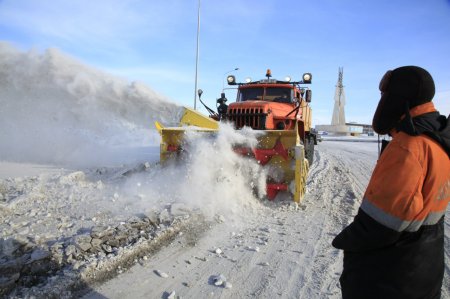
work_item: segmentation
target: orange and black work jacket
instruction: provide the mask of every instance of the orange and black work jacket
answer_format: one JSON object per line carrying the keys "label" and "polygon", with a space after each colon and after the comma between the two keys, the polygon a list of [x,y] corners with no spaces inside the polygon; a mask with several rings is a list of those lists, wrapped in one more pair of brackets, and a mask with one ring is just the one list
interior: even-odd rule
{"label": "orange and black work jacket", "polygon": [[381,155],[374,170],[359,210],[352,223],[343,230],[333,241],[333,246],[344,251],[344,267],[340,280],[343,298],[440,298],[441,289],[444,272],[444,217],[450,198],[450,121],[435,110],[433,104],[430,102],[410,109],[413,125],[408,129],[394,130],[391,134],[393,138]]}

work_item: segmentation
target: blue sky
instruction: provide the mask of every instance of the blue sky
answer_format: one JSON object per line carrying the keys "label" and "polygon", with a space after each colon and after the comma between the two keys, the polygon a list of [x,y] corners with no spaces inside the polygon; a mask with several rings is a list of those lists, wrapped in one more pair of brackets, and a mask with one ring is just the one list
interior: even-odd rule
{"label": "blue sky", "polygon": [[[434,77],[437,91],[434,101],[443,114],[450,114],[450,0],[382,0],[378,1],[334,0],[313,1],[289,0],[226,0],[201,0],[200,51],[198,86],[204,90],[203,99],[212,107],[220,95],[226,72],[238,68],[233,74],[242,82],[248,75],[254,79],[263,79],[266,69],[270,68],[275,79],[291,75],[295,81],[305,72],[313,73],[313,124],[326,124],[331,122],[334,93],[339,67],[344,67],[344,81],[346,96],[346,121],[370,123],[379,98],[378,82],[386,70],[405,65],[417,65],[426,68]],[[84,63],[132,81],[139,81],[180,104],[193,107],[198,0],[80,0],[76,1],[12,0],[0,0],[0,39],[9,42],[23,50],[57,48]],[[235,99],[235,90],[226,90],[228,99]]]}

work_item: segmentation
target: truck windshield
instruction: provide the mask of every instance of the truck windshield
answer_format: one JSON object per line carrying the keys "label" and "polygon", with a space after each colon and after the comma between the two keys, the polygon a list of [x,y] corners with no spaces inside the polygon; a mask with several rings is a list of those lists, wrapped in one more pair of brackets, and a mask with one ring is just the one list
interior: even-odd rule
{"label": "truck windshield", "polygon": [[261,88],[251,88],[241,89],[239,93],[239,101],[258,100],[262,100],[263,95],[264,91],[264,88],[260,87]]}
{"label": "truck windshield", "polygon": [[273,87],[264,88],[262,87],[257,87],[253,88],[246,88],[240,89],[238,99],[239,102],[251,100],[257,100],[272,101],[279,102],[290,103],[292,99],[292,89],[287,88]]}
{"label": "truck windshield", "polygon": [[277,102],[290,103],[292,100],[292,96],[291,89],[287,88],[278,88],[274,87],[276,88],[266,88],[266,92],[264,98],[265,101],[273,101]]}

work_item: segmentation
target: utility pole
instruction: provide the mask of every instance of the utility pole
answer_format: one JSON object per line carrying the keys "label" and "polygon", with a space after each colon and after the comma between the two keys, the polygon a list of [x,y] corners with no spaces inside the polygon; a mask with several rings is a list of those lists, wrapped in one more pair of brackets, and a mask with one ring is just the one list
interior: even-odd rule
{"label": "utility pole", "polygon": [[200,24],[200,8],[201,0],[198,0],[198,13],[197,32],[197,37],[196,54],[196,58],[195,77],[195,82],[194,101],[194,110],[196,110],[197,92],[198,73],[198,69],[199,53],[199,42]]}

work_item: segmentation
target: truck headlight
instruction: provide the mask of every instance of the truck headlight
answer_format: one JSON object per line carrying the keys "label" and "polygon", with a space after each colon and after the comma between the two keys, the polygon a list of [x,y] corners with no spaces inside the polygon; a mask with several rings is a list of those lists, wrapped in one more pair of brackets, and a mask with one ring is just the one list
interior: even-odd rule
{"label": "truck headlight", "polygon": [[312,78],[312,74],[310,73],[304,73],[303,76],[303,83],[311,83]]}
{"label": "truck headlight", "polygon": [[236,80],[234,75],[231,75],[227,76],[227,81],[229,85],[234,85],[236,84]]}

